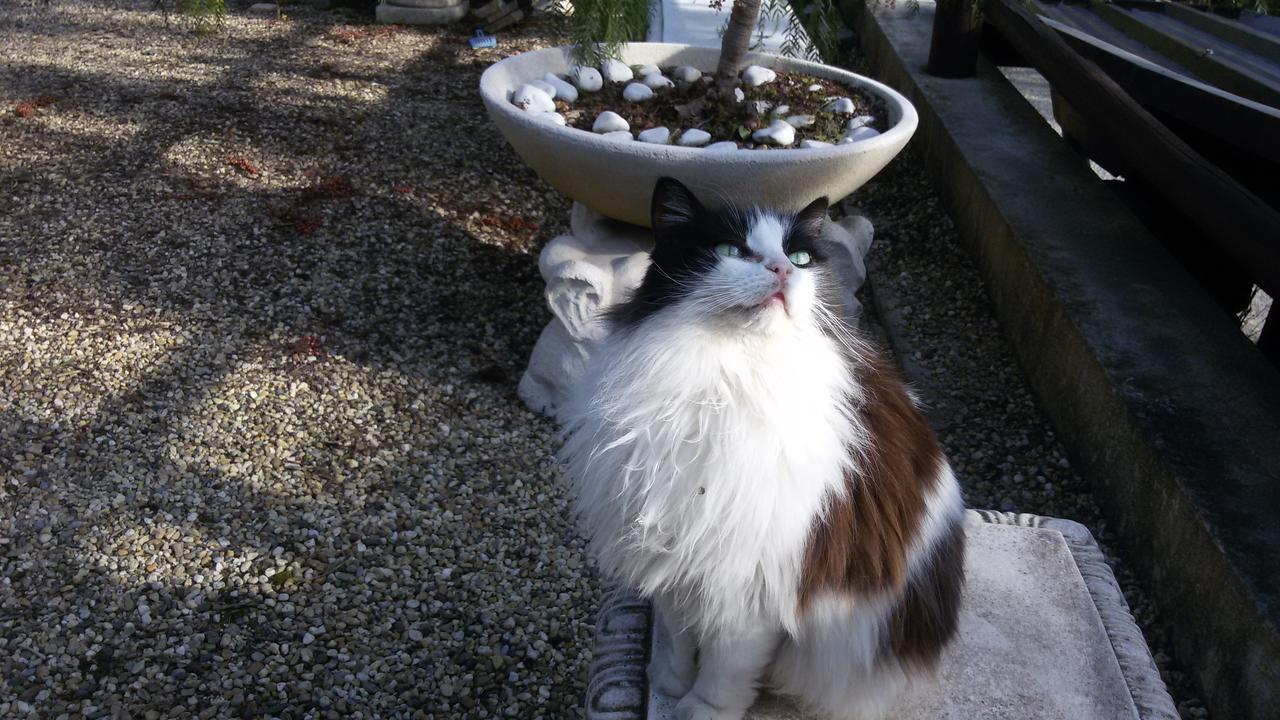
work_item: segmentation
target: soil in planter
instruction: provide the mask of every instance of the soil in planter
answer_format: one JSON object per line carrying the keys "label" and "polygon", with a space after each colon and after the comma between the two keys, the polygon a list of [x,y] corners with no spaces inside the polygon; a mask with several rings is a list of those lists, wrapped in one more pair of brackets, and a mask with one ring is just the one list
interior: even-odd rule
{"label": "soil in planter", "polygon": [[[869,125],[882,133],[888,129],[888,115],[882,99],[825,79],[779,71],[775,80],[756,87],[740,86],[745,96],[741,103],[723,102],[708,94],[714,84],[709,75],[693,83],[676,82],[675,88],[656,89],[654,97],[642,102],[629,102],[621,96],[626,83],[606,82],[601,90],[593,93],[580,92],[577,102],[554,101],[569,126],[589,132],[600,112],[611,110],[627,120],[633,134],[662,125],[673,131],[668,143],[676,143],[682,131],[695,128],[711,133],[711,143],[729,140],[748,148],[783,149],[752,141],[751,132],[768,126],[773,120],[798,115],[810,115],[815,119],[813,124],[796,130],[794,148],[804,140],[815,140],[836,144],[846,132],[849,118],[865,115],[875,118]],[[825,109],[835,98],[851,98],[857,110],[852,114],[837,114]],[[663,75],[670,78],[674,68],[662,67]],[[780,106],[787,106],[786,113],[776,113]]]}

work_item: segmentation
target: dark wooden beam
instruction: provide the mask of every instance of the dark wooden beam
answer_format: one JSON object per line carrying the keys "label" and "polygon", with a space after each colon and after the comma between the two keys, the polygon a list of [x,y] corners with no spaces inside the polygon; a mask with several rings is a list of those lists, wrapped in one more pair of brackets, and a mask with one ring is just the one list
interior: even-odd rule
{"label": "dark wooden beam", "polygon": [[987,0],[985,19],[1003,35],[1097,131],[1117,139],[1116,148],[1125,165],[1150,182],[1160,186],[1175,205],[1182,209],[1201,231],[1214,238],[1235,260],[1255,274],[1259,285],[1274,297],[1280,295],[1280,214],[1204,158],[1133,100],[1098,67],[1075,52],[1052,30],[1016,0]]}
{"label": "dark wooden beam", "polygon": [[1146,22],[1143,15],[1164,13],[1163,2],[1151,9],[1133,10],[1107,2],[1096,2],[1091,5],[1093,12],[1118,29],[1191,70],[1205,80],[1235,94],[1275,107],[1280,107],[1280,86],[1225,56],[1226,48],[1220,47],[1221,53],[1215,52],[1214,48],[1198,47],[1170,35]]}
{"label": "dark wooden beam", "polygon": [[975,0],[937,0],[936,5],[928,61],[926,70],[929,74],[945,78],[962,78],[971,77],[975,74],[977,58],[979,53],[979,33],[981,25],[975,6]]}
{"label": "dark wooden beam", "polygon": [[1240,22],[1232,21],[1214,14],[1177,3],[1168,3],[1164,11],[1174,19],[1209,33],[1271,61],[1280,63],[1280,39],[1257,31]]}

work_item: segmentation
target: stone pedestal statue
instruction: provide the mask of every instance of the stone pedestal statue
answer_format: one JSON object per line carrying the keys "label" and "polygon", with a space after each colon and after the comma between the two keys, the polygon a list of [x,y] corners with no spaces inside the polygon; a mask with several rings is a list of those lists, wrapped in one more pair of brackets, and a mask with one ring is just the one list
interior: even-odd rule
{"label": "stone pedestal statue", "polygon": [[[609,327],[602,320],[602,312],[623,299],[643,280],[653,240],[649,229],[613,221],[575,202],[571,211],[570,233],[556,237],[545,246],[539,258],[539,269],[546,284],[545,297],[554,317],[540,335],[517,391],[529,408],[557,419],[567,393],[585,369],[593,344],[607,336]],[[833,252],[830,262],[840,285],[841,310],[848,322],[857,324],[862,308],[854,294],[866,278],[864,259],[873,239],[873,226],[862,215],[850,215],[828,224],[825,234]]]}
{"label": "stone pedestal statue", "polygon": [[381,0],[377,6],[375,12],[377,22],[387,24],[431,25],[452,23],[462,19],[469,10],[469,0]]}

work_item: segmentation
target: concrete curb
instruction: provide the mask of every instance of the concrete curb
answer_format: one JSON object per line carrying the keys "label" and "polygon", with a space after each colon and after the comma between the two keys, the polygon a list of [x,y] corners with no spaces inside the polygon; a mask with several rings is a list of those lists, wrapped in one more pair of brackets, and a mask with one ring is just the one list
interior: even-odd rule
{"label": "concrete curb", "polygon": [[1042,403],[1077,464],[1096,487],[1107,514],[1172,631],[1178,654],[1195,672],[1216,717],[1272,718],[1280,695],[1280,576],[1274,564],[1280,549],[1280,376],[1164,250],[990,65],[982,65],[976,78],[944,81],[924,74],[934,5],[922,0],[919,12],[885,11],[867,15],[860,28],[861,42],[878,76],[909,97],[921,113],[919,140],[941,196],[980,269],[998,317]]}

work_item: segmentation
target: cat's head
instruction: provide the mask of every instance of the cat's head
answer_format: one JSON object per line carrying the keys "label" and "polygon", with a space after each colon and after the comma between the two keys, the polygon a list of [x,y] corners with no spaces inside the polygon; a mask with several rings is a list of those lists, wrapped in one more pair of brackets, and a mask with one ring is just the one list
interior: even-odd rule
{"label": "cat's head", "polygon": [[819,310],[821,286],[826,276],[827,248],[822,236],[829,200],[820,198],[795,214],[729,207],[706,209],[686,186],[671,177],[658,180],[652,199],[651,218],[655,241],[648,272],[630,300],[611,312],[615,324],[632,327],[663,310],[677,310],[683,319],[767,331],[793,323],[813,324]]}

